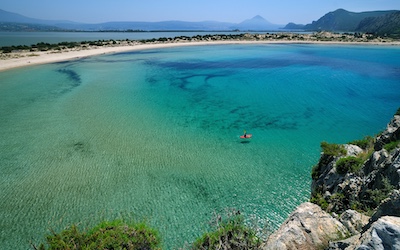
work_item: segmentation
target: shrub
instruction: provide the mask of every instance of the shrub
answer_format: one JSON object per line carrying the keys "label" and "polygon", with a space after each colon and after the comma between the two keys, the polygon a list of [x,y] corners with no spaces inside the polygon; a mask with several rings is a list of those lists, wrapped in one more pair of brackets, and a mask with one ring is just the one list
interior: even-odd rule
{"label": "shrub", "polygon": [[363,161],[361,158],[358,158],[353,156],[349,156],[349,157],[342,158],[337,161],[336,164],[336,169],[339,174],[345,174],[349,172],[351,172],[353,173],[358,171],[362,165]]}
{"label": "shrub", "polygon": [[221,222],[213,231],[205,233],[192,244],[192,249],[259,249],[261,242],[254,231],[246,226],[245,226],[243,217],[240,215],[235,215]]}
{"label": "shrub", "polygon": [[54,232],[46,237],[47,246],[41,244],[38,249],[44,250],[47,249],[85,249],[89,250],[100,249],[160,249],[160,239],[158,235],[158,232],[150,228],[143,223],[133,224],[127,224],[118,220],[109,222],[105,221],[96,226],[87,232],[80,232],[76,225],[72,225],[71,227],[64,230],[60,233],[54,233]]}
{"label": "shrub", "polygon": [[400,108],[398,108],[395,114],[396,115],[400,115]]}
{"label": "shrub", "polygon": [[388,143],[384,145],[384,149],[388,151],[389,152],[391,152],[393,150],[399,145],[400,141],[395,141]]}
{"label": "shrub", "polygon": [[356,145],[365,150],[369,148],[373,147],[374,139],[373,137],[369,136],[365,136],[363,139],[359,140],[355,140],[348,143],[351,144]]}
{"label": "shrub", "polygon": [[368,193],[370,197],[369,201],[370,201],[369,207],[366,208],[369,209],[374,209],[379,206],[381,202],[385,199],[389,197],[389,195],[393,190],[395,187],[392,185],[387,177],[383,177],[385,178],[382,178],[382,187],[377,189],[371,190],[367,190],[367,194]]}
{"label": "shrub", "polygon": [[321,174],[321,169],[320,164],[316,164],[318,165],[315,165],[312,167],[311,176],[313,180],[319,179],[318,178]]}
{"label": "shrub", "polygon": [[348,202],[345,195],[343,193],[337,192],[338,193],[334,193],[329,199],[329,203],[334,205],[334,211],[339,212],[341,213],[345,211],[348,206]]}
{"label": "shrub", "polygon": [[324,197],[323,199],[323,197],[320,193],[316,193],[310,200],[310,202],[320,206],[323,210],[326,210],[327,209],[329,204],[328,203]]}
{"label": "shrub", "polygon": [[332,144],[325,142],[321,142],[321,146],[322,150],[325,155],[334,156],[339,156],[344,155],[347,153],[346,150],[343,145],[337,144]]}

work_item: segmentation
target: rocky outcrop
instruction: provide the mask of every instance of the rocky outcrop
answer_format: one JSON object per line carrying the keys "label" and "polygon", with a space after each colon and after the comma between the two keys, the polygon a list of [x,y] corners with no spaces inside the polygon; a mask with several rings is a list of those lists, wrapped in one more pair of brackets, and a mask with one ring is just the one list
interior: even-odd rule
{"label": "rocky outcrop", "polygon": [[362,232],[363,228],[368,224],[370,217],[369,217],[358,212],[353,210],[347,210],[342,214],[340,215],[339,220],[347,229],[351,234],[351,235],[355,235],[361,232]]}
{"label": "rocky outcrop", "polygon": [[355,240],[347,240],[339,241],[354,235],[358,235],[358,240],[363,229],[369,222],[369,217],[357,212],[353,210],[348,210],[340,216],[334,217],[322,210],[319,206],[309,202],[307,202],[300,205],[289,217],[274,234],[271,235],[266,243],[261,248],[267,250],[321,249],[326,249],[331,244],[332,249],[343,249],[337,246],[349,247]]}
{"label": "rocky outcrop", "polygon": [[399,131],[400,123],[400,115],[395,115],[394,117],[387,126],[386,130],[381,134],[377,137],[374,147],[376,151],[377,151],[381,150],[384,145],[390,142],[400,140],[400,129]]}
{"label": "rocky outcrop", "polygon": [[386,216],[381,218],[377,221],[373,223],[371,227],[364,233],[360,239],[361,244],[357,248],[358,250],[381,249],[400,249],[400,218],[398,217]]}
{"label": "rocky outcrop", "polygon": [[368,230],[362,234],[358,234],[352,237],[345,240],[335,242],[331,242],[328,249],[331,250],[363,250],[388,249],[392,250],[400,249],[400,217],[384,216],[372,224]]}
{"label": "rocky outcrop", "polygon": [[[395,115],[383,133],[376,138],[373,147],[367,148],[363,150],[358,146],[349,144],[343,146],[346,150],[346,154],[332,156],[323,153],[317,166],[318,170],[313,176],[311,191],[312,197],[316,203],[326,202],[328,205],[326,209],[329,212],[334,212],[340,214],[350,208],[367,211],[376,209],[382,200],[389,196],[390,192],[394,189],[400,189],[400,149],[398,146],[390,149],[384,145],[391,143],[398,144],[400,137],[400,115]],[[356,170],[340,173],[337,168],[338,161],[343,158],[355,157],[360,160],[369,155],[362,164],[362,166]]]}
{"label": "rocky outcrop", "polygon": [[389,198],[386,199],[382,201],[382,202],[379,206],[376,211],[373,215],[371,219],[371,223],[377,221],[380,217],[385,216],[395,216],[400,217],[400,191],[398,190],[393,190],[389,197]]}
{"label": "rocky outcrop", "polygon": [[321,249],[321,247],[328,246],[329,241],[338,239],[349,235],[350,234],[347,228],[340,222],[324,211],[317,205],[308,202],[302,204],[296,209],[276,232],[270,236],[267,242],[263,247],[263,249],[270,250],[301,249]]}
{"label": "rocky outcrop", "polygon": [[[400,249],[400,109],[388,125],[385,131],[375,138],[353,144],[335,145],[326,148],[328,152],[322,154],[319,162],[313,169],[312,175],[311,200],[314,204],[308,202],[302,204],[296,209],[276,232],[270,236],[268,240],[261,248],[266,249],[328,249],[333,250],[344,249],[348,250],[391,249]],[[371,218],[355,210],[371,213]]]}

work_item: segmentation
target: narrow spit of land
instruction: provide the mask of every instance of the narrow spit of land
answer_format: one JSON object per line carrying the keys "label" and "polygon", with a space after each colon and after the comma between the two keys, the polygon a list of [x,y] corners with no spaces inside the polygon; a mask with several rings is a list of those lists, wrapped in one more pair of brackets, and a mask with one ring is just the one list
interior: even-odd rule
{"label": "narrow spit of land", "polygon": [[320,32],[309,34],[288,33],[242,34],[218,35],[199,35],[190,37],[182,36],[171,38],[164,37],[159,39],[137,40],[105,40],[86,42],[64,42],[56,44],[40,43],[30,46],[6,46],[0,48],[0,71],[32,65],[79,59],[85,57],[110,53],[116,53],[137,50],[160,48],[167,47],[197,45],[262,43],[294,43],[335,44],[395,45],[400,46],[400,40],[379,37],[369,34],[359,34]]}

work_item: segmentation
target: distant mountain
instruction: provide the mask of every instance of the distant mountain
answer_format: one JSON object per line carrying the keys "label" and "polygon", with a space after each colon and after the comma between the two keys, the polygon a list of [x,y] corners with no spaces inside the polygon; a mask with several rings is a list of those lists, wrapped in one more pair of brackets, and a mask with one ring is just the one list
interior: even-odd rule
{"label": "distant mountain", "polygon": [[69,31],[64,29],[54,26],[46,25],[42,24],[28,23],[24,23],[4,22],[0,22],[0,31],[23,31],[27,32],[40,31]]}
{"label": "distant mountain", "polygon": [[319,31],[317,30],[332,31],[356,31],[361,21],[366,18],[373,18],[386,15],[391,13],[395,11],[377,11],[354,13],[356,12],[350,12],[343,9],[339,9],[337,10],[326,14],[318,20],[314,21],[310,24],[305,25],[304,29],[306,30]]}
{"label": "distant mountain", "polygon": [[60,24],[70,24],[74,23],[74,22],[62,20],[44,20],[32,18],[27,17],[19,14],[6,11],[0,9],[0,22],[3,23],[14,23],[35,24],[39,24],[43,25],[56,26],[56,27]]}
{"label": "distant mountain", "polygon": [[300,30],[304,29],[305,25],[301,24],[297,24],[290,22],[292,23],[288,23],[284,28],[283,26],[283,29],[290,30]]}
{"label": "distant mountain", "polygon": [[269,22],[261,16],[257,15],[251,19],[248,19],[236,25],[232,26],[234,29],[245,30],[257,30],[261,31],[270,30],[275,30],[279,29],[280,25],[273,24]]}
{"label": "distant mountain", "polygon": [[0,22],[5,22],[24,23],[37,23],[36,21],[38,20],[31,18],[30,18],[14,13],[6,11],[0,9]]}
{"label": "distant mountain", "polygon": [[79,23],[73,24],[59,24],[58,26],[65,29],[81,30],[88,31],[97,31],[124,30],[142,30],[146,31],[165,30],[165,31],[172,30],[231,30],[232,23],[228,23],[212,21],[196,22],[172,21],[165,21],[161,22],[110,22],[95,24],[83,24]]}
{"label": "distant mountain", "polygon": [[[53,21],[51,20],[45,20],[30,18],[14,13],[0,10],[0,23],[9,23],[31,25],[36,24],[32,26],[38,28],[38,25],[49,25],[49,31],[53,31],[55,27],[62,30],[96,31],[112,31],[141,30],[145,31],[192,30],[217,31],[240,29],[238,30],[277,30],[280,26],[270,23],[260,16],[257,16],[251,19],[242,22],[238,24],[225,22],[210,21],[196,22],[174,21],[152,22],[110,22],[95,24],[89,24],[58,20]],[[4,26],[0,26],[0,32],[5,30],[1,27],[6,27],[9,32],[12,27],[16,27],[14,31],[21,31],[22,26],[8,25]],[[41,30],[42,31],[46,29],[43,26]]]}
{"label": "distant mountain", "polygon": [[391,34],[395,34],[399,36],[400,36],[400,11],[396,11],[382,16],[376,17],[370,17],[366,18],[361,21],[356,29],[358,31],[377,34],[380,35]]}

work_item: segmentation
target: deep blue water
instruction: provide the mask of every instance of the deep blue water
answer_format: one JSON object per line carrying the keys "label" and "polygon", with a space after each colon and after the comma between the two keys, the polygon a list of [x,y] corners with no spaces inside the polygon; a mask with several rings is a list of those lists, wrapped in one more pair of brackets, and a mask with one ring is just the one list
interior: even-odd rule
{"label": "deep blue water", "polygon": [[[216,45],[146,50],[87,58],[79,60],[0,72],[0,201],[0,245],[14,249],[26,249],[30,239],[41,240],[50,227],[57,231],[74,222],[88,227],[103,219],[122,217],[145,219],[153,226],[159,229],[167,249],[182,247],[186,241],[191,242],[205,230],[214,213],[222,213],[229,208],[239,209],[250,222],[262,227],[268,224],[276,229],[295,207],[309,198],[312,166],[318,162],[321,141],[343,143],[382,131],[400,104],[400,48],[376,46],[274,45]],[[245,129],[254,136],[247,144],[238,138]]]}

